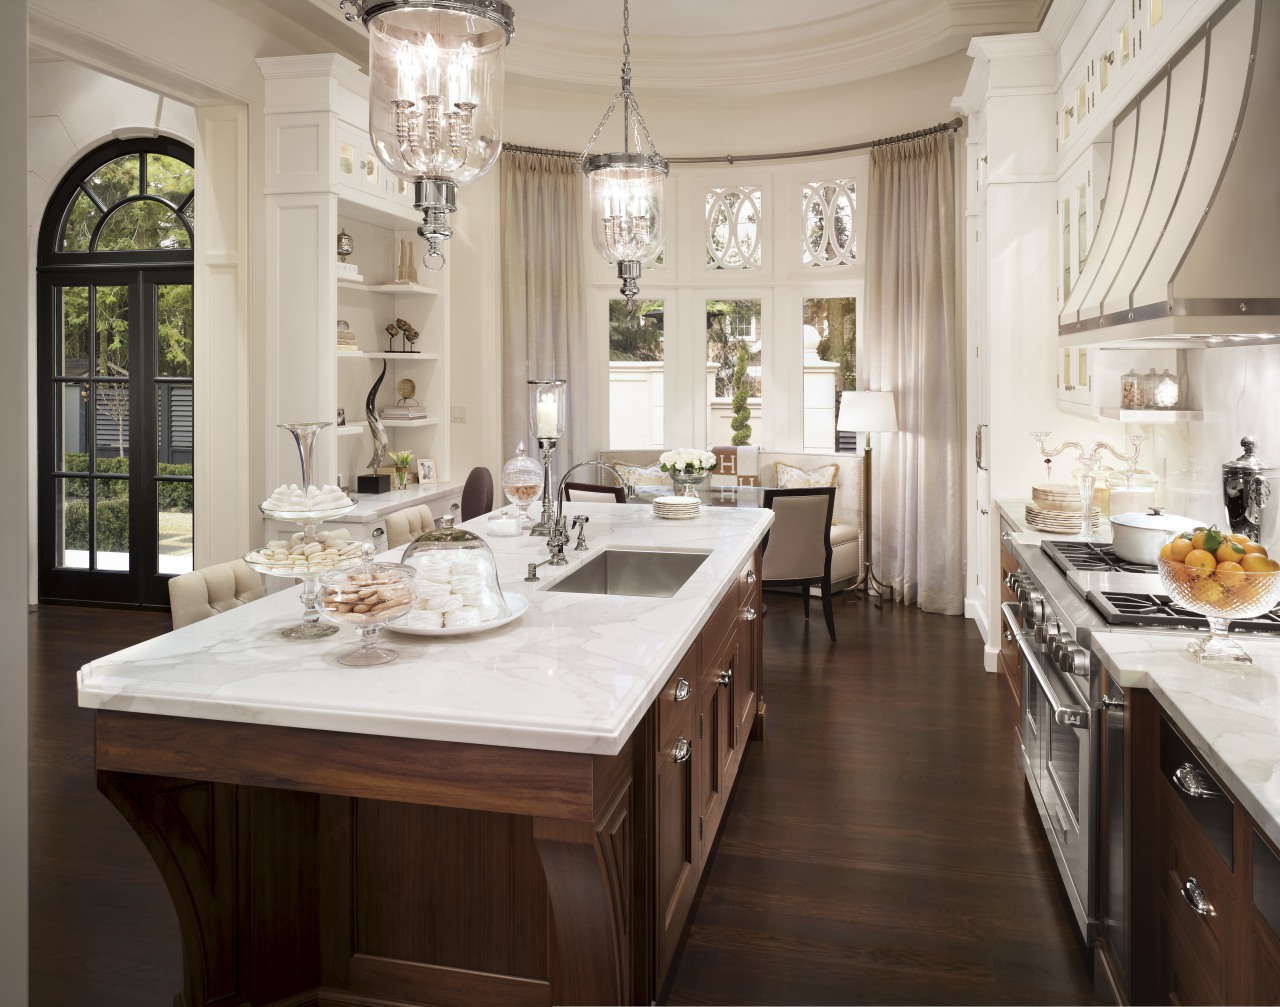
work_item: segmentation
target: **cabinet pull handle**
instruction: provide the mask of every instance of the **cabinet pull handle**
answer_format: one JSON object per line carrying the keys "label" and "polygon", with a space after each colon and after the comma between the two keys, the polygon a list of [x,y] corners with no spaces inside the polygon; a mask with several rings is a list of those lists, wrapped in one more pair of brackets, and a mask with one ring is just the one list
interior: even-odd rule
{"label": "cabinet pull handle", "polygon": [[691,694],[691,687],[688,681],[683,678],[677,680],[674,692],[674,702],[682,702],[687,700]]}
{"label": "cabinet pull handle", "polygon": [[754,621],[757,617],[757,612],[753,607],[749,606],[743,610],[742,617],[744,621]]}
{"label": "cabinet pull handle", "polygon": [[731,683],[733,676],[733,670],[730,668],[721,672],[717,678],[718,684],[724,687],[728,687]]}
{"label": "cabinet pull handle", "polygon": [[1206,775],[1190,763],[1185,763],[1172,773],[1172,780],[1179,790],[1191,797],[1208,799],[1215,798],[1222,798],[1224,795],[1210,784]]}
{"label": "cabinet pull handle", "polygon": [[685,762],[690,758],[692,749],[690,742],[685,737],[679,737],[673,749],[672,756],[673,762],[677,764]]}
{"label": "cabinet pull handle", "polygon": [[976,468],[983,471],[989,471],[989,466],[986,462],[985,455],[985,439],[983,435],[983,430],[989,426],[987,423],[981,423],[976,426],[974,436],[974,452]]}
{"label": "cabinet pull handle", "polygon": [[758,578],[754,570],[748,570],[745,576],[745,580],[747,584],[755,584]]}
{"label": "cabinet pull handle", "polygon": [[1180,889],[1183,898],[1196,913],[1206,917],[1214,914],[1213,907],[1206,897],[1196,878],[1192,876],[1187,879]]}

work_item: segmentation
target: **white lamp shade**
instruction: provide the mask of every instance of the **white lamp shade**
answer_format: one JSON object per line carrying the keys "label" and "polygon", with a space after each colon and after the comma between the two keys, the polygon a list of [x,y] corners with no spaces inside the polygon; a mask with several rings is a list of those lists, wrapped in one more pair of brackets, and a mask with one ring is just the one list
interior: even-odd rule
{"label": "white lamp shade", "polygon": [[898,430],[893,392],[885,391],[842,391],[836,429],[841,431],[864,432],[894,432]]}

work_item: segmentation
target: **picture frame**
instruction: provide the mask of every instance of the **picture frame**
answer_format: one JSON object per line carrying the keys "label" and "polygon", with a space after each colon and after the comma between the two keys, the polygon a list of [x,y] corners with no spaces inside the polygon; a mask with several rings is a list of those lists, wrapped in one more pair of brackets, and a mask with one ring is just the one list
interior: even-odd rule
{"label": "picture frame", "polygon": [[345,408],[343,407],[338,407],[336,415],[336,426],[346,426]]}
{"label": "picture frame", "polygon": [[436,482],[436,469],[434,460],[429,458],[419,458],[417,461],[418,479],[419,483],[428,484]]}

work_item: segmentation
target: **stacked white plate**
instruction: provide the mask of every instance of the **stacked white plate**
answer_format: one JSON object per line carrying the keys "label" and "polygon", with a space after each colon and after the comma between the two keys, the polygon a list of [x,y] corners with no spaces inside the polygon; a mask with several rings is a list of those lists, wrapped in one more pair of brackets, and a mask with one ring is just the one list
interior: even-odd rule
{"label": "stacked white plate", "polygon": [[1040,509],[1046,511],[1070,511],[1078,514],[1081,508],[1079,488],[1074,484],[1061,484],[1045,483],[1032,485],[1031,493],[1033,503]]}
{"label": "stacked white plate", "polygon": [[[1033,504],[1027,504],[1025,510],[1025,517],[1028,525],[1038,530],[1068,534],[1079,533],[1081,529],[1081,515],[1078,507],[1075,511],[1061,510],[1047,510]],[[1099,508],[1092,508],[1090,515],[1091,527],[1097,528],[1101,520],[1101,512]]]}
{"label": "stacked white plate", "polygon": [[653,502],[653,509],[656,517],[671,519],[687,519],[696,517],[700,512],[701,502],[697,497],[680,496],[666,496],[655,498]]}

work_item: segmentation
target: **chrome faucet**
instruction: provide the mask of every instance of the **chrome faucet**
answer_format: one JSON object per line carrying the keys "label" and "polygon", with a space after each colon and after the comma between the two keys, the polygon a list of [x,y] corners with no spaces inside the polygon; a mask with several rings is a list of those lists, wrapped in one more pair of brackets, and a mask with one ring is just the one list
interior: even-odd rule
{"label": "chrome faucet", "polygon": [[[594,466],[610,471],[623,487],[625,497],[630,500],[635,494],[635,487],[625,479],[615,467],[607,463],[595,460],[586,460],[571,466],[563,475],[558,485],[554,519],[548,535],[548,547],[551,554],[549,562],[551,566],[567,565],[567,560],[564,555],[564,549],[570,539],[570,531],[563,512],[566,485],[571,474],[581,467]],[[574,525],[580,528],[578,551],[585,550],[585,537],[579,524]]]}

